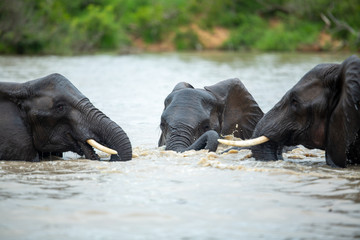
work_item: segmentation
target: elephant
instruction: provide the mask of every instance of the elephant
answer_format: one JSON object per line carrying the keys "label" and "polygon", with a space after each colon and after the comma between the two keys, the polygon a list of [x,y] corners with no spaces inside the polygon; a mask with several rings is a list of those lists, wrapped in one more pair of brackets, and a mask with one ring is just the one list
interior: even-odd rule
{"label": "elephant", "polygon": [[217,139],[222,135],[227,135],[232,134],[236,137],[243,138],[247,138],[251,137],[253,130],[263,114],[257,103],[239,79],[235,78],[222,81],[211,86],[207,86],[202,89],[196,89],[188,83],[184,82],[178,83],[164,101],[165,106],[161,116],[161,124],[160,122],[161,135],[157,145],[160,146],[166,145],[165,150],[172,150],[178,152],[183,152],[189,150],[194,150],[207,149],[210,151],[216,151],[218,146]]}
{"label": "elephant", "polygon": [[0,160],[8,160],[39,161],[45,157],[53,155],[62,157],[62,153],[70,151],[82,155],[91,160],[99,160],[99,156],[94,151],[93,147],[112,154],[110,161],[126,161],[132,159],[132,149],[130,141],[126,133],[114,122],[97,108],[66,78],[60,74],[55,73],[41,78],[22,83],[0,82]]}
{"label": "elephant", "polygon": [[[325,150],[325,156],[327,165],[334,167],[345,167],[352,164],[360,164],[360,113],[359,109],[360,93],[360,60],[357,56],[353,55],[344,60],[341,64],[320,64],[316,66],[304,75],[282,98],[258,123],[251,139],[255,143],[247,142],[248,146],[254,144],[258,144],[251,147],[253,157],[258,160],[275,160],[282,159],[281,150],[283,146],[296,145],[300,144],[308,148],[315,148]],[[241,146],[245,142],[238,142],[237,146]]]}

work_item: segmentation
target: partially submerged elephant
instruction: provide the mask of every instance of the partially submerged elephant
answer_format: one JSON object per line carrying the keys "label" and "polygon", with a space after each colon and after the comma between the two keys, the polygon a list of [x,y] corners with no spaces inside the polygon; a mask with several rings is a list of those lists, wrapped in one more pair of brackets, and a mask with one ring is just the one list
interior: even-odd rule
{"label": "partially submerged elephant", "polygon": [[[261,143],[252,147],[253,156],[259,160],[273,160],[282,159],[281,150],[284,145],[294,145],[301,144],[309,148],[318,148],[326,151],[326,163],[331,166],[345,167],[349,164],[360,164],[360,59],[356,56],[351,56],[345,60],[342,64],[319,64],[303,76],[301,80],[291,89],[282,98],[259,122],[254,131],[253,138],[250,142],[246,141],[235,143],[223,142],[223,143],[240,146]],[[251,141],[258,142],[253,144]]]}
{"label": "partially submerged elephant", "polygon": [[182,82],[178,83],[165,100],[165,107],[161,116],[161,122],[160,127],[162,132],[158,144],[159,146],[166,145],[166,150],[173,150],[179,152],[193,149],[198,150],[205,148],[211,151],[216,151],[218,144],[217,140],[219,135],[226,135],[231,134],[242,139],[251,137],[253,131],[257,123],[264,114],[256,102],[239,79],[228,79],[202,89],[196,89],[188,83]]}
{"label": "partially submerged elephant", "polygon": [[16,160],[37,161],[44,156],[54,155],[61,156],[63,152],[71,151],[94,160],[99,158],[91,146],[110,153],[112,161],[122,161],[131,160],[132,156],[131,144],[125,132],[115,123],[93,105],[70,81],[60,74],[52,74],[46,77],[23,83],[16,83],[0,82],[0,160]]}

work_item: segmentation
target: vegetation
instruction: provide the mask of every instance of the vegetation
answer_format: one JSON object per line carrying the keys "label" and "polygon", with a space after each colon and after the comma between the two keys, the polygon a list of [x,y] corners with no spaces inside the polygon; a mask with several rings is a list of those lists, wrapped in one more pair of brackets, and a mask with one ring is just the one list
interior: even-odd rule
{"label": "vegetation", "polygon": [[274,0],[270,1],[260,0],[109,0],[36,0],[1,0],[0,5],[0,54],[68,54],[89,53],[101,51],[127,52],[134,49],[147,50],[188,50],[211,49],[234,50],[286,51],[310,51],[345,50],[360,51],[360,0]]}

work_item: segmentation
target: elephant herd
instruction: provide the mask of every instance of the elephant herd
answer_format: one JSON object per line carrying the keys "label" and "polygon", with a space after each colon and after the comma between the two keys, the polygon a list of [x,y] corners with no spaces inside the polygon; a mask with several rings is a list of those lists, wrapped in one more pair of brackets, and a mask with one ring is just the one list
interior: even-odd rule
{"label": "elephant herd", "polygon": [[[325,149],[326,163],[333,167],[345,167],[352,164],[360,164],[360,58],[352,55],[340,64],[319,64],[304,75],[282,98],[274,107],[265,114],[239,79],[229,79],[203,89],[196,89],[187,82],[178,83],[166,98],[160,124],[161,134],[158,145],[179,152],[204,149],[215,152],[219,142],[229,145],[250,148],[255,159],[264,161],[281,159],[284,146],[302,145],[308,148]],[[70,81],[60,74],[52,74],[45,77],[23,83],[0,82],[0,160],[15,160],[36,161],[52,155],[61,156],[63,152],[71,151],[93,160],[100,159],[93,148],[109,153],[112,161],[126,161],[132,159],[132,148],[130,140],[122,128],[94,106]],[[239,141],[229,141],[220,138],[230,134],[245,140]]]}

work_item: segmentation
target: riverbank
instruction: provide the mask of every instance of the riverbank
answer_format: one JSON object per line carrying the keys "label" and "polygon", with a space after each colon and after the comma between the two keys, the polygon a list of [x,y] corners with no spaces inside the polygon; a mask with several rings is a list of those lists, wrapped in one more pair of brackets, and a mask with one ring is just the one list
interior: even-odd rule
{"label": "riverbank", "polygon": [[189,51],[241,51],[239,52],[248,51],[286,51],[309,52],[326,52],[347,51],[351,51],[344,42],[333,37],[328,33],[324,31],[319,32],[312,42],[305,43],[299,42],[290,47],[285,47],[279,43],[273,42],[274,47],[267,46],[262,48],[250,47],[251,46],[246,47],[232,43],[231,36],[235,33],[230,30],[222,27],[215,27],[211,30],[202,29],[197,24],[193,24],[183,28],[182,32],[186,35],[186,31],[192,31],[197,40],[191,43],[187,39],[177,40],[175,33],[170,33],[166,39],[160,42],[154,43],[148,43],[140,38],[133,38],[131,46],[120,49],[120,53],[157,52]]}
{"label": "riverbank", "polygon": [[193,51],[214,50],[237,51],[300,51],[304,52],[333,51],[360,51],[360,4],[355,0],[337,2],[317,1],[276,0],[269,2],[262,1],[240,2],[232,0],[219,1],[215,0],[178,0],[174,1],[158,0],[144,0],[140,1],[124,0],[87,1],[83,0],[68,2],[52,0],[24,1],[19,0],[2,0],[0,6],[0,54],[72,55],[102,52],[128,53],[133,52]]}

